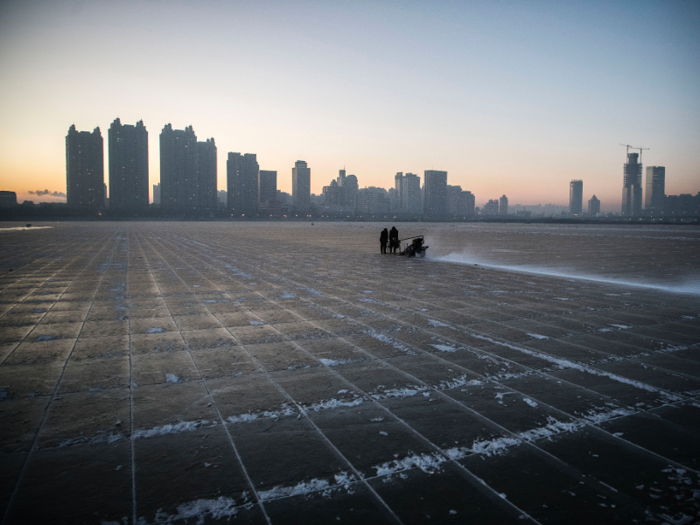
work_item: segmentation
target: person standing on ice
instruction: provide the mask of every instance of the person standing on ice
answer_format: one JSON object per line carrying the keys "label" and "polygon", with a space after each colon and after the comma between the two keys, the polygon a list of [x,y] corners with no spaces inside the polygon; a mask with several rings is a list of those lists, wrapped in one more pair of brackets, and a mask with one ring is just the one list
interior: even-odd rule
{"label": "person standing on ice", "polygon": [[380,236],[380,245],[381,253],[386,255],[386,251],[388,239],[389,234],[387,228],[384,228],[381,233]]}
{"label": "person standing on ice", "polygon": [[392,226],[392,228],[389,234],[390,247],[391,253],[396,253],[396,249],[399,248],[399,237],[398,230],[394,227],[396,226]]}

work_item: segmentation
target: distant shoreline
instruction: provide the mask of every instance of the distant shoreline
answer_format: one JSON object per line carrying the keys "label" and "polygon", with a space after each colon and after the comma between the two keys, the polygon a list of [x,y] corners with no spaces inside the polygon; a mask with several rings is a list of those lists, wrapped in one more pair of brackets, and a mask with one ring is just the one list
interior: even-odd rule
{"label": "distant shoreline", "polygon": [[96,217],[73,216],[75,217],[30,215],[18,217],[4,217],[0,214],[0,222],[20,223],[37,222],[232,222],[249,223],[253,222],[270,223],[341,223],[348,222],[361,223],[384,222],[407,223],[451,223],[456,224],[465,223],[476,224],[480,223],[501,224],[538,224],[601,225],[605,224],[624,225],[683,225],[696,226],[700,225],[700,217],[667,217],[661,218],[635,217],[570,218],[562,217],[524,218],[475,218],[458,220],[432,219],[404,219],[390,216],[346,219],[324,218],[315,217],[311,218],[288,218],[284,219],[276,218],[238,218],[224,217],[202,218],[180,217],[155,217],[151,216],[131,217],[108,216]]}

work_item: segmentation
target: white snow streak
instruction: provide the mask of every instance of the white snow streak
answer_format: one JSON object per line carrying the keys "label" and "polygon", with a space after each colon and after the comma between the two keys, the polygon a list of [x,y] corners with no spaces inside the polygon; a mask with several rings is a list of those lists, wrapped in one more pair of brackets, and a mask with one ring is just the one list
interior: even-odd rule
{"label": "white snow streak", "polygon": [[193,431],[201,427],[212,426],[216,426],[216,422],[211,423],[206,420],[201,420],[197,421],[182,421],[176,424],[170,424],[159,426],[146,430],[139,430],[133,433],[133,439],[144,438],[149,438],[160,435],[179,433]]}

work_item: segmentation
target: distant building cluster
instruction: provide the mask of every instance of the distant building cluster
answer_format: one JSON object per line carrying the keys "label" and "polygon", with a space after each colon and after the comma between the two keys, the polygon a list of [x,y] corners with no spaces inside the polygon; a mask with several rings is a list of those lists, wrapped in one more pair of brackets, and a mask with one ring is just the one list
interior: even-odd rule
{"label": "distant building cluster", "polygon": [[[199,141],[192,126],[179,130],[166,123],[160,134],[160,182],[152,186],[152,205],[149,201],[149,166],[148,133],[143,121],[124,125],[117,117],[108,130],[108,185],[105,184],[103,140],[99,126],[92,131],[79,131],[72,124],[66,137],[66,204],[72,209],[89,213],[107,211],[113,215],[147,213],[183,217],[202,217],[225,216],[242,218],[295,217],[378,219],[391,217],[402,220],[466,220],[476,217],[495,219],[545,217],[595,217],[601,215],[601,201],[593,194],[585,210],[583,180],[570,180],[568,209],[555,205],[536,206],[510,205],[507,195],[490,199],[479,208],[474,194],[448,182],[448,171],[424,170],[423,177],[409,172],[397,172],[392,188],[360,187],[358,177],[341,169],[319,195],[311,194],[311,168],[305,160],[298,160],[291,169],[292,195],[277,190],[278,171],[261,169],[256,154],[233,152],[227,153],[225,190],[217,188],[217,148],[214,138]],[[642,185],[642,149],[627,145],[627,160],[623,168],[622,217],[673,217],[700,216],[700,195],[665,196],[665,166],[649,166],[646,170],[646,183]],[[0,208],[17,207],[17,198],[14,192],[0,191]]]}
{"label": "distant building cluster", "polygon": [[[641,161],[642,151],[648,148],[634,148],[628,145],[622,145],[627,147],[627,161],[623,167],[623,185],[621,211],[621,217],[648,217],[671,217],[696,216],[700,215],[700,193],[694,196],[690,194],[684,194],[676,196],[666,196],[665,191],[665,166],[647,166],[646,171],[646,181],[644,185],[642,180],[643,168]],[[586,215],[583,210],[583,180],[571,180],[570,185],[569,215],[574,216]],[[600,216],[600,201],[594,194],[588,202],[587,216]],[[629,149],[639,149],[639,153],[630,153]]]}

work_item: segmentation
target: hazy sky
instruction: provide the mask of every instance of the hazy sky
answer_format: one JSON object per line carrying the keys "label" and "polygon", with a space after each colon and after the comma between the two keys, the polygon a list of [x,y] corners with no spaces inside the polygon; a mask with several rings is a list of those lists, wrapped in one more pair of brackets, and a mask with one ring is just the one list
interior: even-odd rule
{"label": "hazy sky", "polygon": [[512,204],[568,203],[569,180],[584,179],[584,201],[597,194],[604,210],[620,211],[624,143],[652,148],[643,154],[643,165],[665,165],[667,194],[698,193],[700,181],[700,1],[561,2],[400,1],[220,1],[0,1],[0,189],[18,191],[18,199],[53,200],[57,197],[27,195],[28,190],[65,191],[65,134],[72,123],[81,131],[100,126],[105,140],[105,183],[108,175],[107,129],[116,116],[129,125],[142,118],[149,131],[150,184],[159,181],[159,135],[166,122],[180,130],[191,123],[200,141],[213,136],[218,144],[218,189],[226,189],[226,159],[228,151],[256,153],[261,169],[278,170],[278,188],[291,192],[291,169],[297,159],[308,161],[315,194],[344,166],[358,177],[360,186],[392,186],[394,173],[440,169],[448,171],[448,182],[474,192],[478,206],[505,193]]}

